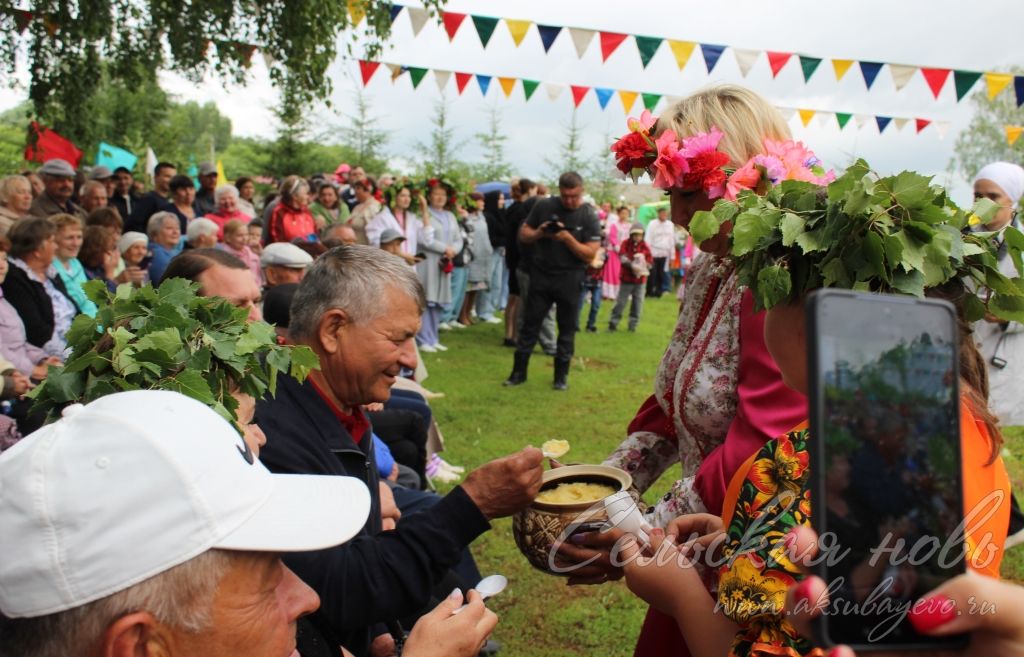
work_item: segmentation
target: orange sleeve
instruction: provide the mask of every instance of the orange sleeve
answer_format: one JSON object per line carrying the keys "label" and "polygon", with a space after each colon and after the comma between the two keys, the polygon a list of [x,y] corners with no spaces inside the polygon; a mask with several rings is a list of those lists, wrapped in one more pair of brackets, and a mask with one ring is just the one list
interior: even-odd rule
{"label": "orange sleeve", "polygon": [[989,464],[992,444],[986,425],[974,416],[966,403],[961,402],[961,452],[964,505],[968,550],[968,567],[977,572],[995,578],[999,578],[1003,549],[1008,531],[1011,501],[1011,489],[1008,475],[1001,456]]}

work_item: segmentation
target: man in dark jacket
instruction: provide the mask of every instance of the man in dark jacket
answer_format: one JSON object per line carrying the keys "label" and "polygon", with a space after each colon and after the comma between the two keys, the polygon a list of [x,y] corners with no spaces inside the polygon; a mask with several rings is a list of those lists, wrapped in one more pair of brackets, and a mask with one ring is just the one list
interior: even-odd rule
{"label": "man in dark jacket", "polygon": [[489,519],[507,516],[527,506],[540,489],[542,453],[534,447],[487,464],[468,474],[464,482],[431,508],[405,516],[394,531],[381,532],[379,483],[369,425],[360,405],[388,400],[391,386],[403,367],[416,368],[414,341],[425,304],[422,287],[413,271],[398,258],[382,258],[377,248],[354,246],[327,252],[310,267],[293,300],[289,333],[293,341],[312,347],[321,363],[301,385],[288,376],[279,380],[275,397],[258,402],[255,420],[267,435],[268,443],[260,458],[275,473],[352,475],[366,482],[372,496],[371,515],[361,535],[344,546],[287,557],[288,565],[321,596],[322,606],[312,621],[329,643],[344,645],[357,656],[366,655],[370,640],[380,635],[380,624],[421,611],[428,603],[434,585],[460,560],[464,547],[489,528]]}
{"label": "man in dark jacket", "polygon": [[125,232],[132,231],[146,233],[149,219],[155,213],[161,211],[173,211],[173,204],[169,201],[170,191],[170,182],[177,172],[175,165],[167,162],[159,162],[154,169],[154,189],[140,197],[133,206],[130,217],[123,217]]}
{"label": "man in dark jacket", "polygon": [[77,216],[84,220],[86,215],[83,209],[71,200],[74,192],[76,173],[74,168],[67,161],[60,159],[52,159],[45,162],[38,171],[44,184],[44,191],[32,203],[29,214],[35,217],[45,218],[57,214],[65,213]]}

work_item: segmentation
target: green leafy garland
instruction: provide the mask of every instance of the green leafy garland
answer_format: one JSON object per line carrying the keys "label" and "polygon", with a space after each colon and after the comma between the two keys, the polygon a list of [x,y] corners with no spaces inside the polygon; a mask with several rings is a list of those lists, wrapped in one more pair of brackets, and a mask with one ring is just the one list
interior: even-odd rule
{"label": "green leafy garland", "polygon": [[248,322],[246,309],[237,308],[222,298],[198,296],[198,284],[182,279],[169,279],[155,289],[149,284],[138,289],[128,284],[119,286],[115,294],[108,291],[102,281],[91,281],[83,286],[89,298],[100,308],[95,319],[82,314],[75,318],[66,336],[72,354],[63,367],[51,367],[45,381],[28,395],[36,400],[32,409],[44,411],[52,418],[69,403],[86,403],[115,392],[144,389],[177,391],[210,406],[227,420],[237,423],[237,402],[230,392],[234,387],[260,400],[266,392],[275,393],[278,373],[287,372],[301,380],[320,365],[316,356],[308,347],[278,346],[274,328],[265,322]]}
{"label": "green leafy garland", "polygon": [[698,244],[718,234],[723,223],[731,222],[730,251],[741,285],[751,288],[758,310],[795,302],[816,288],[830,287],[923,297],[925,290],[958,277],[981,295],[967,295],[965,310],[969,321],[980,319],[988,312],[1004,320],[1024,321],[1024,285],[1021,280],[1024,237],[1015,227],[1007,227],[1001,234],[1019,275],[1012,279],[999,272],[995,243],[996,232],[967,232],[970,225],[989,222],[1000,209],[993,201],[980,199],[970,212],[957,207],[930,178],[910,171],[881,178],[861,159],[827,187],[800,181],[785,181],[760,196],[750,191],[741,192],[735,201],[718,200],[711,210],[694,213],[689,232]]}

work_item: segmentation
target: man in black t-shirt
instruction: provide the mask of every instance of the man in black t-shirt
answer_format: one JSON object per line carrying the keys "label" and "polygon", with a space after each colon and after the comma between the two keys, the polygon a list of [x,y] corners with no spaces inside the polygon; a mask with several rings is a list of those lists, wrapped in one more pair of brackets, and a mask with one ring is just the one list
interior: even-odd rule
{"label": "man in black t-shirt", "polygon": [[530,288],[525,310],[524,322],[517,344],[513,370],[505,385],[518,385],[526,381],[529,358],[538,339],[541,324],[551,305],[555,305],[558,330],[554,383],[555,390],[567,390],[567,376],[574,349],[575,327],[586,265],[593,259],[600,245],[601,229],[594,209],[583,201],[583,180],[576,172],[567,172],[559,178],[559,196],[538,200],[519,231],[519,241],[533,249],[530,271]]}

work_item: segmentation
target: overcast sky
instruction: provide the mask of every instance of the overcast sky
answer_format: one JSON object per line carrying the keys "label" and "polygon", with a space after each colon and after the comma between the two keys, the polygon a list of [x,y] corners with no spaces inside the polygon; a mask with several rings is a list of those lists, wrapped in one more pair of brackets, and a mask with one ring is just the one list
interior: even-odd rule
{"label": "overcast sky", "polygon": [[[507,157],[524,176],[549,173],[545,160],[556,153],[574,104],[568,89],[552,102],[542,86],[527,103],[518,83],[511,99],[505,99],[496,76],[533,79],[545,82],[653,92],[681,96],[713,82],[735,82],[751,87],[778,105],[832,111],[914,117],[950,122],[950,129],[943,139],[932,126],[917,136],[912,122],[898,132],[892,124],[881,136],[872,122],[859,129],[853,120],[841,133],[833,120],[823,127],[816,118],[805,128],[796,115],[789,122],[795,137],[806,142],[829,164],[843,164],[862,156],[884,173],[908,168],[939,175],[939,182],[950,184],[961,201],[967,193],[966,181],[949,180],[946,171],[956,136],[970,121],[970,102],[957,102],[951,77],[937,101],[919,73],[898,93],[886,66],[869,92],[856,65],[837,83],[829,59],[836,58],[997,72],[1024,63],[1024,3],[1020,0],[863,0],[854,3],[835,0],[734,0],[722,2],[683,0],[611,1],[603,0],[449,0],[450,11],[755,49],[799,52],[825,60],[806,85],[795,56],[774,80],[763,53],[744,79],[733,52],[727,50],[710,77],[698,50],[681,73],[666,42],[645,71],[631,38],[603,63],[597,37],[580,60],[567,30],[562,32],[546,55],[533,27],[517,49],[504,23],[499,24],[486,50],[468,17],[451,44],[442,26],[429,22],[414,39],[407,11],[398,16],[383,61],[415,66],[495,75],[486,97],[482,96],[475,80],[458,97],[453,76],[446,88],[459,138],[469,140],[459,156],[470,161],[482,156],[472,134],[485,130],[489,108],[498,107],[508,136]],[[365,91],[383,128],[391,132],[388,152],[397,158],[414,158],[412,144],[428,135],[433,105],[441,95],[431,72],[414,91],[407,73],[392,85],[389,72],[382,66]],[[173,75],[163,76],[166,88],[183,99],[212,100],[232,121],[236,135],[273,137],[275,129],[270,111],[277,99],[257,54],[248,86],[224,88],[215,80],[197,87]],[[596,153],[609,133],[616,136],[625,131],[625,114],[617,96],[602,111],[592,91],[580,106],[579,119],[585,128],[586,152]],[[346,112],[360,83],[355,61],[338,61],[332,68],[335,108]],[[0,106],[8,108],[24,96],[6,90],[0,94]],[[321,125],[345,123],[343,119],[317,109]]]}

